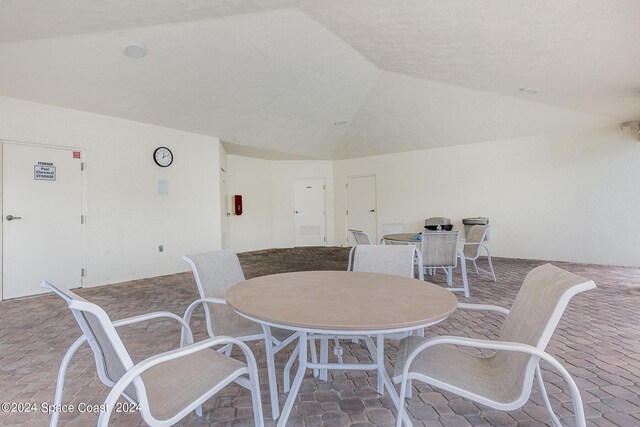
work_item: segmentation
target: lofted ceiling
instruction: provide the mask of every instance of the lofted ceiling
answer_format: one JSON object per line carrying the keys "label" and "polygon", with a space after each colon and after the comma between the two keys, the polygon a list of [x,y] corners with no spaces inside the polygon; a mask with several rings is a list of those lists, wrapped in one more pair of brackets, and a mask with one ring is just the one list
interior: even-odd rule
{"label": "lofted ceiling", "polygon": [[[543,0],[539,1],[485,0],[347,0],[112,0],[104,3],[91,0],[0,0],[0,96],[14,97],[221,137],[229,152],[266,158],[341,159],[444,146],[598,128],[640,118],[640,57],[635,46],[640,38],[640,1],[619,0],[614,4],[597,0]],[[122,54],[126,44],[143,44],[149,53],[135,60]],[[523,86],[540,88],[538,95],[520,92]]]}

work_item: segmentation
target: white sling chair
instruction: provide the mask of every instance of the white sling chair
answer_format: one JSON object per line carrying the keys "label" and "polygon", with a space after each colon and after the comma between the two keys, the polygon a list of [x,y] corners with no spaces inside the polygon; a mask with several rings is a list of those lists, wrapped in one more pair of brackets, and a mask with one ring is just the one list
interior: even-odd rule
{"label": "white sling chair", "polygon": [[[417,270],[418,278],[423,279],[422,257],[419,249],[412,245],[356,245],[354,249],[354,259],[352,271],[357,272],[365,272],[386,274],[414,278]],[[338,337],[320,336],[320,355],[321,363],[328,363],[328,341],[331,337],[335,340],[334,353],[340,363],[342,363],[342,347],[339,345]],[[374,343],[369,337],[361,336],[346,337],[342,336],[340,338],[349,338],[355,341],[360,339],[364,340],[372,357],[375,358],[376,353]],[[327,380],[327,369],[319,371],[320,380]],[[407,334],[401,335],[391,335],[387,338],[400,339]],[[382,389],[382,379],[381,376],[378,380],[378,390]]]}
{"label": "white sling chair", "polygon": [[[111,389],[105,401],[106,410],[100,413],[97,425],[101,427],[108,426],[110,416],[120,395],[138,407],[143,420],[151,426],[163,427],[173,425],[195,410],[198,415],[202,415],[201,404],[231,382],[235,382],[251,390],[255,425],[263,427],[263,419],[258,374],[255,358],[247,345],[231,337],[219,337],[192,344],[193,338],[188,325],[180,317],[168,312],[155,312],[113,322],[102,308],[80,297],[71,291],[42,281],[42,287],[51,290],[66,301],[84,335],[75,341],[64,356],[57,378],[54,402],[54,408],[60,408],[66,371],[71,358],[82,344],[88,343],[94,355],[98,376],[102,383]],[[135,365],[115,328],[162,317],[171,318],[181,323],[187,346],[150,357]],[[227,344],[239,345],[244,354],[247,364],[215,351],[210,347]],[[57,426],[59,412],[53,411],[50,423],[51,427]],[[248,374],[249,379],[241,377]]]}
{"label": "white sling chair", "polygon": [[[284,348],[297,338],[298,334],[291,331],[264,326],[240,316],[226,303],[225,294],[230,287],[245,280],[244,274],[237,255],[229,250],[221,250],[186,256],[182,259],[191,267],[200,297],[187,308],[183,319],[189,324],[194,310],[201,304],[204,308],[207,331],[211,338],[223,335],[230,336],[244,342],[248,341],[265,340],[265,346],[272,410],[272,418],[277,419],[279,415],[278,395],[274,360],[275,354]],[[231,344],[225,350],[228,356],[231,351]]]}
{"label": "white sling chair", "polygon": [[349,256],[347,270],[351,270],[352,266],[353,252],[358,245],[373,245],[373,242],[370,237],[366,232],[359,230],[352,229],[348,229],[348,231],[351,235],[355,244],[353,246],[350,251]]}
{"label": "white sling chair", "polygon": [[[400,407],[396,427],[401,426],[407,382],[418,380],[498,410],[511,411],[522,407],[530,398],[534,376],[537,376],[539,387],[553,423],[557,427],[561,425],[552,408],[545,389],[539,366],[541,360],[546,361],[561,375],[568,385],[573,401],[576,426],[585,427],[585,417],[580,393],[573,379],[563,366],[552,356],[544,351],[571,298],[577,294],[596,287],[594,283],[550,264],[546,264],[529,271],[510,311],[493,305],[459,304],[459,309],[488,310],[506,315],[499,340],[476,339],[451,336],[428,338],[410,336],[401,341],[394,374],[394,382],[401,383]],[[490,356],[477,355],[463,350],[459,346],[496,351]]]}
{"label": "white sling chair", "polygon": [[469,290],[466,276],[466,272],[463,272],[463,286],[454,288],[453,286],[453,269],[457,267],[459,236],[460,231],[446,231],[426,232],[422,233],[421,247],[424,268],[429,270],[434,269],[441,268],[447,273],[447,283],[449,291],[460,291],[464,292],[465,297],[469,297]]}
{"label": "white sling chair", "polygon": [[[492,265],[491,254],[489,249],[485,243],[490,226],[486,225],[473,225],[470,229],[463,247],[463,253],[466,260],[472,261],[477,275],[478,275],[480,271],[490,274],[494,282],[496,281],[494,270]],[[489,271],[478,268],[477,261],[481,254],[481,248],[486,252],[489,269]]]}

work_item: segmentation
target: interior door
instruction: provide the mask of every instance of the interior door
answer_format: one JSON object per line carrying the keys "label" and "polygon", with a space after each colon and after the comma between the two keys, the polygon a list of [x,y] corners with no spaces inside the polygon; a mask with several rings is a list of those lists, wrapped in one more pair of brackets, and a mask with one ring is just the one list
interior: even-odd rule
{"label": "interior door", "polygon": [[303,246],[326,246],[325,217],[325,181],[322,177],[318,179],[294,179],[294,244],[296,247]]}
{"label": "interior door", "polygon": [[72,288],[82,286],[82,179],[80,151],[24,145],[4,142],[3,147],[3,211],[2,215],[3,233],[3,299],[27,296],[46,292],[39,286],[43,279],[59,285]]}
{"label": "interior door", "polygon": [[[377,223],[376,200],[376,179],[375,175],[363,176],[347,177],[346,191],[347,197],[347,229],[355,229],[363,231],[367,233],[374,243],[377,241]],[[349,245],[353,245],[352,238],[347,231],[347,241]]]}

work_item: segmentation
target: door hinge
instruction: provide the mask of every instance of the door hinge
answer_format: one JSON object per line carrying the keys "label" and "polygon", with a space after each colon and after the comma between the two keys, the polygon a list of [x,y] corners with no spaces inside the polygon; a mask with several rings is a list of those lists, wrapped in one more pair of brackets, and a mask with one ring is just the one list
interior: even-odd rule
{"label": "door hinge", "polygon": [[345,188],[349,189],[348,188],[348,184],[345,184]]}
{"label": "door hinge", "polygon": [[85,223],[85,219],[84,215],[81,215],[81,224],[84,224]]}
{"label": "door hinge", "polygon": [[327,186],[323,185],[323,189],[326,189],[326,187]]}
{"label": "door hinge", "polygon": [[86,272],[85,268],[82,268],[81,271],[81,277],[85,277],[86,273]]}
{"label": "door hinge", "polygon": [[323,238],[324,242],[326,242],[326,237]]}
{"label": "door hinge", "polygon": [[85,169],[85,163],[83,162],[81,162],[81,171],[84,171]]}
{"label": "door hinge", "polygon": [[348,215],[348,210],[346,210],[346,215]]}

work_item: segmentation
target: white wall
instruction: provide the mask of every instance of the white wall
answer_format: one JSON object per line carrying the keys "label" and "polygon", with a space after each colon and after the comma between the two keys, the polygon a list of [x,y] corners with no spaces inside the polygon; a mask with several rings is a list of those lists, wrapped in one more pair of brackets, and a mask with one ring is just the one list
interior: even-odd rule
{"label": "white wall", "polygon": [[490,246],[495,256],[622,265],[640,266],[640,144],[615,128],[595,132],[544,136],[425,150],[334,162],[335,214],[335,244],[345,244],[345,176],[373,173],[377,174],[378,225],[388,222],[404,222],[410,230],[421,231],[425,217],[446,216],[453,220],[457,229],[462,229],[461,218],[483,215],[489,217],[492,227]]}
{"label": "white wall", "polygon": [[326,178],[327,244],[332,246],[334,233],[333,224],[333,166],[331,161],[280,161],[266,160],[228,154],[229,195],[239,194],[243,196],[243,214],[239,216],[231,216],[229,233],[230,249],[240,252],[244,251],[277,247],[294,247],[294,197],[293,182],[295,178]]}
{"label": "white wall", "polygon": [[[82,148],[86,170],[84,175],[86,224],[84,229],[86,278],[84,284],[90,286],[174,273],[188,269],[180,257],[185,254],[220,248],[219,151],[219,139],[136,122],[8,98],[0,97],[0,139],[50,145]],[[174,162],[169,168],[159,168],[152,160],[153,150],[159,146],[168,146],[174,154]],[[160,179],[169,181],[169,196],[157,196],[157,183]],[[164,244],[164,252],[157,251],[160,244]]]}

